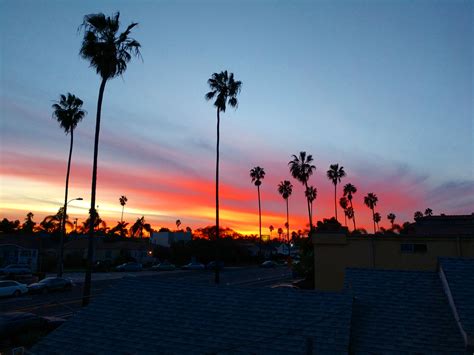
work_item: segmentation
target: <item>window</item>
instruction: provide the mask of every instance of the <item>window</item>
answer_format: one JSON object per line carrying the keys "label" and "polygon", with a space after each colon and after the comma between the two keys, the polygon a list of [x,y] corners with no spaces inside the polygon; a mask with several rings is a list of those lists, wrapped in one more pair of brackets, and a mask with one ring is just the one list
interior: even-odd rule
{"label": "window", "polygon": [[411,254],[415,253],[418,254],[422,254],[427,252],[427,245],[425,244],[403,243],[400,245],[400,249],[401,253],[406,254]]}

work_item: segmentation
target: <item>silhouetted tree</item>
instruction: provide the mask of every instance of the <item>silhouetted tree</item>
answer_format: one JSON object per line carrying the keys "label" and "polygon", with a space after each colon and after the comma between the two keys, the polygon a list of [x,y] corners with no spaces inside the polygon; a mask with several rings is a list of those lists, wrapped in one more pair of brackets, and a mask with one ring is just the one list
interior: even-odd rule
{"label": "silhouetted tree", "polygon": [[123,221],[119,221],[116,226],[115,226],[109,230],[109,234],[113,235],[117,235],[117,233],[120,237],[124,237],[127,233],[127,231],[126,227],[127,227],[129,223]]}
{"label": "silhouetted tree", "polygon": [[4,218],[0,223],[0,231],[1,231],[7,234],[8,233],[13,233],[17,231],[20,225],[20,221],[19,220],[11,221],[6,218]]}
{"label": "silhouetted tree", "polygon": [[425,216],[432,216],[433,214],[433,213],[432,209],[428,208],[425,210]]}
{"label": "silhouetted tree", "polygon": [[375,220],[374,213],[375,215],[374,209],[378,201],[378,200],[377,196],[373,193],[368,193],[367,196],[364,197],[364,204],[372,210],[373,219],[374,229],[374,233],[376,233],[376,229]]}
{"label": "silhouetted tree", "polygon": [[327,172],[327,176],[329,180],[331,180],[334,186],[334,200],[335,216],[336,220],[338,220],[337,213],[337,184],[340,183],[342,178],[346,176],[346,174],[343,167],[339,167],[339,164],[332,164],[331,163],[330,168]]}
{"label": "silhouetted tree", "polygon": [[421,218],[423,218],[423,213],[421,211],[417,211],[414,213],[414,217],[415,221]]}
{"label": "silhouetted tree", "polygon": [[179,230],[179,228],[181,224],[181,223],[180,219],[177,219],[175,223],[176,225],[177,230]]}
{"label": "silhouetted tree", "polygon": [[354,212],[352,207],[347,207],[345,211],[345,215],[349,220],[354,218]]}
{"label": "silhouetted tree", "polygon": [[308,187],[305,192],[305,195],[310,205],[310,212],[311,220],[312,222],[313,210],[313,203],[314,201],[317,197],[317,191],[316,187],[312,186],[308,186]]}
{"label": "silhouetted tree", "polygon": [[64,219],[66,227],[74,225],[68,221],[69,217],[67,214],[64,214],[64,208],[60,207],[58,211],[55,215],[47,215],[39,225],[39,230],[45,232],[49,234],[53,234],[60,233],[61,229],[62,222]]}
{"label": "silhouetted tree", "polygon": [[22,229],[22,232],[27,233],[33,233],[33,228],[34,228],[36,224],[37,223],[33,221],[34,214],[31,212],[29,212],[26,217],[21,229]]}
{"label": "silhouetted tree", "polygon": [[252,183],[257,187],[258,195],[259,220],[259,229],[260,249],[260,253],[261,251],[262,236],[261,233],[261,205],[260,190],[260,186],[265,176],[265,172],[264,169],[258,166],[253,168],[250,171],[250,175]]}
{"label": "silhouetted tree", "polygon": [[281,235],[283,234],[283,230],[280,226],[278,229],[279,240],[280,239],[281,241]]}
{"label": "silhouetted tree", "polygon": [[137,220],[130,228],[130,236],[133,237],[137,237],[142,238],[143,236],[143,231],[145,231],[149,233],[149,234],[152,232],[151,225],[147,223],[146,222],[144,216],[141,216],[143,217],[137,219]]}
{"label": "silhouetted tree", "polygon": [[272,233],[274,229],[274,226],[272,225],[269,226],[270,234],[270,239],[272,237]]}
{"label": "silhouetted tree", "polygon": [[289,198],[291,195],[293,190],[293,186],[290,181],[286,180],[280,182],[278,186],[278,190],[279,194],[283,197],[286,203],[286,221],[285,226],[287,229],[287,234],[288,252],[288,256],[290,256],[290,242],[289,221]]}
{"label": "silhouetted tree", "polygon": [[345,221],[345,225],[347,228],[347,211],[348,205],[349,203],[347,198],[343,196],[339,200],[339,204],[342,209],[343,209]]}
{"label": "silhouetted tree", "polygon": [[394,213],[390,213],[387,215],[387,219],[390,221],[391,225],[392,230],[394,226],[394,222],[396,218],[396,215]]}
{"label": "silhouetted tree", "polygon": [[131,31],[138,23],[131,23],[124,32],[118,34],[120,26],[119,17],[121,13],[118,12],[111,17],[106,17],[103,13],[86,15],[81,27],[84,31],[84,35],[80,53],[82,57],[90,62],[90,66],[94,68],[101,77],[101,81],[98,98],[94,145],[94,154],[92,176],[90,217],[90,226],[88,249],[88,259],[84,285],[83,300],[83,305],[87,305],[89,301],[91,282],[91,276],[93,260],[93,252],[94,222],[96,200],[97,167],[98,149],[100,128],[102,101],[105,88],[107,81],[125,73],[127,66],[133,55],[140,56],[140,43],[134,39],[130,37]]}
{"label": "silhouetted tree", "polygon": [[[313,170],[316,170],[316,166],[312,165],[313,159],[312,155],[307,155],[304,151],[299,153],[299,156],[293,155],[293,158],[288,164],[290,168],[290,172],[295,179],[302,183],[305,188],[305,196],[308,189],[308,183],[309,177],[313,174]],[[308,210],[310,231],[313,229],[312,216],[310,202],[306,196]]]}
{"label": "silhouetted tree", "polygon": [[120,222],[124,222],[123,221],[124,208],[128,200],[126,196],[124,195],[122,195],[119,199],[120,204],[122,207],[121,218]]}
{"label": "silhouetted tree", "polygon": [[[205,95],[206,101],[215,98],[214,105],[216,107],[217,115],[217,133],[216,156],[216,240],[219,240],[219,152],[220,130],[220,112],[225,112],[227,103],[232,107],[236,108],[238,105],[237,95],[239,94],[242,85],[241,81],[235,81],[233,73],[228,74],[227,70],[219,73],[213,73],[211,77],[208,81],[208,84],[211,90]],[[215,267],[215,283],[219,284],[219,268]],[[216,261],[218,261],[218,244],[216,241]]]}
{"label": "silhouetted tree", "polygon": [[346,196],[350,204],[350,206],[352,210],[352,217],[354,229],[354,231],[356,230],[356,226],[355,213],[352,201],[353,197],[353,195],[357,192],[357,188],[353,185],[350,183],[349,183],[345,185],[343,189],[343,195]]}
{"label": "silhouetted tree", "polygon": [[373,216],[375,224],[376,222],[377,230],[379,230],[379,222],[381,221],[381,217],[380,213],[376,212]]}
{"label": "silhouetted tree", "polygon": [[[87,113],[82,109],[83,101],[69,92],[67,95],[60,95],[60,100],[52,105],[53,111],[53,118],[56,119],[60,126],[66,134],[70,134],[70,144],[65,185],[64,210],[64,218],[67,214],[68,190],[73,144],[74,130]],[[65,233],[65,219],[61,223],[61,227],[60,246],[58,262],[58,277],[62,277],[63,269],[63,257]]]}

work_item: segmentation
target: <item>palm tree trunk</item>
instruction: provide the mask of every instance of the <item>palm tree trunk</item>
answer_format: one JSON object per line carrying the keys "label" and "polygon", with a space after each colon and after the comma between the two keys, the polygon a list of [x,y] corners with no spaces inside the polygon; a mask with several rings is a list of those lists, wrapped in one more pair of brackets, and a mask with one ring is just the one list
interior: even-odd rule
{"label": "palm tree trunk", "polygon": [[95,134],[93,168],[92,175],[91,198],[90,218],[88,244],[88,257],[84,283],[82,305],[86,307],[89,303],[91,285],[91,276],[93,264],[93,255],[94,229],[96,214],[95,206],[96,200],[97,169],[98,150],[100,129],[101,111],[103,96],[107,79],[108,78],[103,78],[100,86],[98,99]]}
{"label": "palm tree trunk", "polygon": [[216,252],[216,256],[215,279],[215,284],[219,284],[220,280],[219,269],[218,265],[219,259],[219,245],[218,247],[219,239],[219,154],[220,132],[220,110],[221,109],[217,108],[217,133],[216,156],[216,238],[215,242]]}
{"label": "palm tree trunk", "polygon": [[344,215],[345,225],[347,228],[347,214],[346,216],[345,212],[344,210]]}
{"label": "palm tree trunk", "polygon": [[124,206],[122,206],[121,221],[122,224],[123,222],[123,216],[124,210]]}
{"label": "palm tree trunk", "polygon": [[67,208],[68,192],[68,188],[71,162],[73,146],[73,128],[70,132],[71,134],[70,147],[68,161],[66,179],[65,194],[64,207],[61,225],[60,246],[59,250],[58,261],[57,276],[62,278],[63,270],[63,260],[64,246],[64,242],[66,231],[65,223],[66,223]]}
{"label": "palm tree trunk", "polygon": [[374,234],[376,233],[376,228],[374,215],[375,213],[373,208],[372,207],[373,216],[373,220]]}
{"label": "palm tree trunk", "polygon": [[355,213],[352,202],[352,199],[350,199],[351,209],[352,207],[352,214],[353,212],[352,217],[353,221],[354,231],[356,230],[356,226]]}
{"label": "palm tree trunk", "polygon": [[290,249],[291,244],[290,244],[289,221],[289,205],[288,198],[286,198],[286,202],[287,226],[287,231],[288,249],[288,254],[289,258],[291,256]]}
{"label": "palm tree trunk", "polygon": [[336,203],[337,197],[337,193],[336,188],[337,190],[337,184],[334,184],[334,201],[335,211],[335,215],[336,221],[338,221],[337,210],[337,201]]}
{"label": "palm tree trunk", "polygon": [[[310,203],[308,198],[306,198],[307,202],[308,212],[309,216],[310,232],[310,234],[313,228],[312,225],[312,213]],[[307,181],[305,181],[305,185],[306,191],[308,190],[308,186]]]}
{"label": "palm tree trunk", "polygon": [[260,246],[260,254],[261,252],[262,246],[262,242],[261,225],[261,207],[260,196],[260,192],[259,185],[257,185],[258,194],[258,198],[259,214],[259,228]]}

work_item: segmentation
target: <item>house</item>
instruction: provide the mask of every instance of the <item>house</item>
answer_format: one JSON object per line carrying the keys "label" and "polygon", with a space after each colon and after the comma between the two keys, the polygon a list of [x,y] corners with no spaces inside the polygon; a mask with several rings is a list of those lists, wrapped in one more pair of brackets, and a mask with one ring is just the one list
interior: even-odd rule
{"label": "house", "polygon": [[32,271],[36,271],[38,263],[38,250],[33,248],[27,248],[14,244],[0,244],[0,266],[2,267],[6,266],[10,264],[25,264],[29,266]]}
{"label": "house", "polygon": [[440,215],[426,216],[416,219],[415,223],[412,224],[412,233],[417,235],[434,236],[453,236],[474,235],[474,213],[467,215],[446,215],[442,214]]}
{"label": "house", "polygon": [[192,233],[183,231],[169,232],[157,232],[153,231],[150,236],[150,243],[154,245],[166,247],[170,247],[172,243],[179,242],[184,241],[182,242],[192,241]]}
{"label": "house", "polygon": [[294,245],[292,245],[288,246],[288,243],[280,243],[276,248],[276,253],[283,256],[288,256],[288,251],[290,251],[290,256],[294,257],[299,254],[299,249]]}

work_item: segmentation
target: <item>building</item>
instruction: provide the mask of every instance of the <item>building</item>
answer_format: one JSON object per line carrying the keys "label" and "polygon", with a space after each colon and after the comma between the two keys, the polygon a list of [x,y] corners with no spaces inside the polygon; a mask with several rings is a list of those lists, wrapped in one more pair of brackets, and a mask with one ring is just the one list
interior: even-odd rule
{"label": "building", "polygon": [[38,263],[38,249],[31,248],[27,248],[14,244],[0,244],[0,268],[12,264],[24,264],[29,266],[32,271],[36,271]]}
{"label": "building", "polygon": [[192,240],[192,232],[178,231],[176,232],[152,232],[150,236],[150,243],[154,245],[166,247],[170,247],[172,243],[179,242],[187,242]]}
{"label": "building", "polygon": [[455,236],[474,235],[474,213],[470,215],[444,215],[444,214],[433,216],[425,216],[417,219],[412,225],[412,233],[417,235],[434,236]]}

